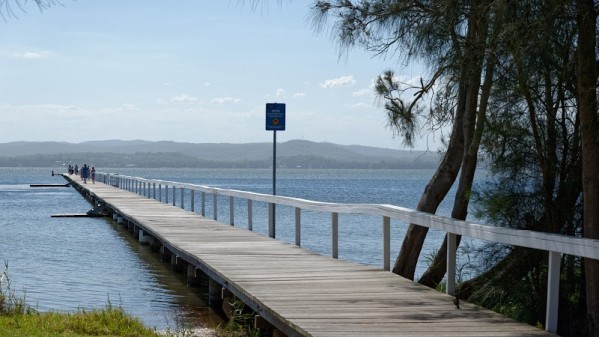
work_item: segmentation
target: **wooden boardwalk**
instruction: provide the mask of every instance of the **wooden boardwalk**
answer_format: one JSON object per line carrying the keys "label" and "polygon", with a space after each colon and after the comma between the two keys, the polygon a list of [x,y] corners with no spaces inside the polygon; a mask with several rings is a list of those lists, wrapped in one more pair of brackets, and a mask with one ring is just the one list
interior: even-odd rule
{"label": "wooden boardwalk", "polygon": [[479,336],[550,336],[554,335],[468,303],[461,302],[459,310],[455,308],[451,297],[381,269],[326,257],[287,243],[259,235],[253,232],[210,220],[198,214],[101,183],[81,184],[79,178],[74,178],[74,186],[105,204],[119,215],[156,239],[175,256],[204,273],[245,303],[280,331],[289,336],[338,336],[342,337],[395,336]]}

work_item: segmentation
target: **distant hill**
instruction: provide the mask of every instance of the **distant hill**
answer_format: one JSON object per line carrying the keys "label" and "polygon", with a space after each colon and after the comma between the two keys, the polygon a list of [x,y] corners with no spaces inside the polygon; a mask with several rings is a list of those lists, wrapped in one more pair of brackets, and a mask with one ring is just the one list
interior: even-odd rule
{"label": "distant hill", "polygon": [[[130,141],[114,140],[79,142],[78,143],[58,142],[20,142],[0,143],[0,166],[55,166],[59,163],[93,163],[98,166],[107,167],[121,167],[125,166],[142,167],[269,167],[272,163],[272,143],[249,143],[241,144],[219,143],[191,143],[164,141],[157,142],[138,140]],[[408,151],[353,145],[342,145],[301,140],[293,140],[277,144],[277,162],[279,167],[324,168],[436,168],[440,157],[438,153],[418,151]]]}

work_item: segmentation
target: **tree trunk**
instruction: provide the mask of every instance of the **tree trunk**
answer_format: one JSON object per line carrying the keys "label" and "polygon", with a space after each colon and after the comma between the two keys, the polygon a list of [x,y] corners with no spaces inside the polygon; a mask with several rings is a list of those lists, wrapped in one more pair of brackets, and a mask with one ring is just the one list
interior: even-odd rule
{"label": "tree trunk", "polygon": [[[452,133],[451,132],[450,141],[446,152],[434,175],[427,185],[417,206],[417,210],[434,214],[437,208],[455,181],[460,169],[464,146],[463,126],[464,114],[464,109],[466,98],[464,86],[459,89],[459,103],[455,114]],[[409,279],[414,279],[414,275],[419,256],[429,228],[420,226],[411,223],[406,234],[399,254],[395,262],[392,272]]]}
{"label": "tree trunk", "polygon": [[[459,80],[459,89],[458,100],[452,132],[447,151],[442,162],[425,189],[416,210],[434,214],[456,179],[471,141],[475,127],[475,123],[482,62],[484,51],[480,39],[486,35],[481,33],[487,29],[487,21],[480,22],[481,17],[477,11],[473,10],[468,20],[467,38]],[[399,254],[392,271],[406,278],[413,279],[418,259],[422,249],[425,238],[428,232],[428,228],[411,224],[408,229]],[[467,196],[466,188],[470,191],[471,184],[467,177],[461,187]],[[477,158],[475,154],[472,168],[473,172],[462,172],[473,179]],[[442,267],[445,271],[445,257]]]}
{"label": "tree trunk", "polygon": [[[478,109],[477,102],[479,94],[480,81],[484,57],[486,33],[488,26],[485,13],[479,13],[477,22],[470,20],[469,26],[475,26],[477,31],[474,44],[469,63],[471,67],[468,80],[469,90],[466,109],[467,118],[464,123],[464,134],[465,152],[463,156],[458,186],[451,215],[453,219],[465,220],[467,216],[469,200],[477,164],[477,155],[484,127],[490,93],[493,83],[493,77],[495,65],[495,57],[491,56],[487,63],[484,83]],[[420,279],[419,283],[435,288],[441,281],[446,273],[447,265],[447,236],[446,236],[432,263]],[[460,245],[461,237],[457,235],[456,247]]]}
{"label": "tree trunk", "polygon": [[[597,90],[598,71],[596,58],[595,43],[598,38],[596,34],[596,21],[598,8],[593,0],[577,0],[578,15],[577,20],[579,33],[578,38],[578,84],[579,112],[581,119],[581,135],[583,170],[582,170],[584,210],[584,237],[598,240],[599,215],[598,206],[599,202],[598,163],[598,141],[598,103],[596,94]],[[586,283],[587,320],[588,335],[597,337],[599,329],[598,317],[599,313],[598,288],[598,260],[584,259]]]}

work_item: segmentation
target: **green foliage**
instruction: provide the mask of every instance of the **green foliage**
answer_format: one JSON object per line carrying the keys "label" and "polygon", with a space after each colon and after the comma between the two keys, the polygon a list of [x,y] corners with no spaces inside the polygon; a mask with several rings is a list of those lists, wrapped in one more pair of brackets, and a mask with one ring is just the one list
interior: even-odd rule
{"label": "green foliage", "polygon": [[4,261],[5,265],[4,270],[0,274],[0,316],[7,315],[17,315],[33,313],[36,311],[32,308],[28,307],[25,303],[25,297],[21,297],[17,296],[14,287],[13,288],[11,277],[9,273],[9,268],[8,261]]}
{"label": "green foliage", "polygon": [[258,329],[253,328],[254,317],[254,313],[245,310],[245,303],[237,299],[232,299],[230,303],[229,303],[232,308],[232,316],[227,324],[222,328],[217,330],[217,332],[220,337],[260,337],[261,335]]}
{"label": "green foliage", "polygon": [[69,314],[55,313],[16,314],[0,316],[0,337],[22,337],[52,336],[85,337],[89,336],[140,337],[157,337],[160,335],[155,331],[147,328],[138,320],[128,315],[120,308],[107,307],[101,310],[88,311],[82,310],[76,313],[67,313]]}
{"label": "green foliage", "polygon": [[0,337],[45,337],[49,336],[80,337],[98,336],[117,337],[156,337],[161,336],[155,330],[145,327],[140,320],[129,315],[120,307],[115,307],[110,303],[103,309],[88,311],[82,309],[75,313],[63,313],[49,312],[41,313],[26,305],[25,298],[16,295],[11,279],[7,260],[4,269],[0,274]]}

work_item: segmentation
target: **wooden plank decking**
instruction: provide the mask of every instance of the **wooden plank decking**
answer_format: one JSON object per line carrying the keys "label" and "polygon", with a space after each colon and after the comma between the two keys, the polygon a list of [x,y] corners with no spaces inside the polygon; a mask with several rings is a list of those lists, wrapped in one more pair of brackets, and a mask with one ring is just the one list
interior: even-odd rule
{"label": "wooden plank decking", "polygon": [[74,182],[79,188],[105,203],[120,215],[157,239],[175,255],[199,269],[243,301],[273,325],[289,336],[338,336],[342,337],[395,336],[462,336],[550,336],[554,335],[468,303],[461,302],[461,309],[456,309],[450,297],[384,270],[325,257],[293,245],[262,236],[256,233],[207,219],[198,214],[101,183],[83,184],[75,177]]}

